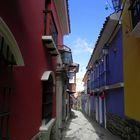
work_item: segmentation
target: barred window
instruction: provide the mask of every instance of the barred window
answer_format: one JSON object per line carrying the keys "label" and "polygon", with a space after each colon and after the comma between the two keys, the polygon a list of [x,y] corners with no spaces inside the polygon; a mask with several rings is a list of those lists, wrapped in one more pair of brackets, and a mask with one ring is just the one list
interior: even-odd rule
{"label": "barred window", "polygon": [[43,89],[42,104],[42,120],[45,120],[45,124],[47,124],[52,118],[52,107],[53,103],[52,105],[53,99],[53,80],[51,76],[50,76],[48,80],[47,81],[43,81],[42,86],[43,84]]}

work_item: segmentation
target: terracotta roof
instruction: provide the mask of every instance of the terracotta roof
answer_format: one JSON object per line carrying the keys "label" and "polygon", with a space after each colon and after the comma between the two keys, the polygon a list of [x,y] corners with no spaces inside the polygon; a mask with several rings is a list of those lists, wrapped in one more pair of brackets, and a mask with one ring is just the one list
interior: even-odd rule
{"label": "terracotta roof", "polygon": [[[99,35],[96,42],[95,47],[93,50],[92,54],[88,63],[87,67],[86,68],[90,67],[89,64],[90,66],[90,62],[92,59],[93,55],[94,55],[99,43],[106,28],[106,26],[107,26],[109,21],[113,19],[111,17],[115,15],[119,15],[119,11],[117,14],[115,12],[111,14],[107,17],[106,18],[105,22],[104,22],[99,34]],[[117,19],[116,18],[116,20],[117,20]]]}
{"label": "terracotta roof", "polygon": [[105,28],[105,26],[106,26],[110,16],[106,17],[106,19],[102,27],[96,42],[95,47],[96,48],[94,48],[89,61],[87,67],[88,69],[88,66],[92,58],[92,57],[94,54],[98,44],[103,32],[104,32]]}

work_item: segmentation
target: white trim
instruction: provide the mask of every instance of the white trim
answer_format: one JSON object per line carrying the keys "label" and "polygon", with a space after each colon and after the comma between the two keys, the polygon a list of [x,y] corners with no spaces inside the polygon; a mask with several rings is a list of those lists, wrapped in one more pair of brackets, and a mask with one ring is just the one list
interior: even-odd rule
{"label": "white trim", "polygon": [[69,26],[70,26],[69,23],[68,14],[67,9],[67,5],[66,0],[60,0],[62,1],[54,0],[55,5],[57,13],[58,13],[58,17],[60,25],[61,31],[62,29],[62,34],[65,35],[69,34],[70,33]]}
{"label": "white trim", "polygon": [[88,100],[89,102],[89,111],[88,115],[91,116],[91,99],[90,96]]}
{"label": "white trim", "polygon": [[41,79],[43,81],[47,81],[48,80],[50,76],[52,71],[45,71],[42,76]]}
{"label": "white trim", "polygon": [[36,135],[31,138],[31,140],[41,140],[41,133],[39,131]]}
{"label": "white trim", "polygon": [[104,126],[106,129],[106,99],[104,97]]}
{"label": "white trim", "polygon": [[110,19],[119,21],[119,19],[121,15],[121,11],[120,11],[116,13],[113,13],[111,16],[110,14]]}
{"label": "white trim", "polygon": [[118,83],[110,85],[102,86],[102,87],[91,90],[93,92],[99,92],[100,91],[114,89],[119,88],[123,88],[124,87],[124,83],[123,82],[119,82],[121,83]]}
{"label": "white trim", "polygon": [[19,47],[15,38],[14,37],[14,36],[7,25],[1,17],[0,18],[0,35],[5,38],[4,39],[6,42],[8,46],[9,44],[10,50],[14,56],[14,57],[16,61],[17,66],[24,66],[24,61],[20,51]]}
{"label": "white trim", "polygon": [[113,89],[120,88],[124,87],[124,83],[122,82],[118,83],[117,83],[110,85],[108,85],[100,87],[100,91],[105,90]]}
{"label": "white trim", "polygon": [[95,90],[90,90],[94,92],[99,92],[101,90],[98,88],[93,89]]}
{"label": "white trim", "polygon": [[100,96],[99,99],[99,123],[102,124],[103,122],[102,109],[102,100]]}
{"label": "white trim", "polygon": [[50,75],[52,76],[53,80],[53,84],[55,84],[55,79],[54,72],[52,71],[45,71],[42,76],[41,79],[41,81],[47,81],[49,79]]}
{"label": "white trim", "polygon": [[41,137],[42,140],[46,140],[44,139],[49,140],[50,140],[50,136],[52,128],[55,122],[55,118],[53,118],[46,124],[45,125],[45,120],[42,120],[42,124],[40,128],[39,129]]}
{"label": "white trim", "polygon": [[[59,55],[59,52],[54,41],[53,37],[51,35],[47,36],[49,35],[43,35],[42,38],[42,40],[45,46],[49,49],[53,49],[54,50],[49,50],[50,52],[50,54],[55,55]],[[46,46],[46,44],[47,44],[47,45]]]}
{"label": "white trim", "polygon": [[40,128],[38,129],[41,131],[47,131],[51,128],[55,121],[54,117],[53,119],[52,119],[46,124],[45,125],[45,120],[46,119],[42,120],[42,124]]}
{"label": "white trim", "polygon": [[95,97],[95,101],[96,113],[96,120],[98,123],[99,118],[98,120],[98,97]]}
{"label": "white trim", "polygon": [[[48,42],[47,47],[50,48],[56,48],[56,46],[52,36],[50,35],[43,35],[42,37],[42,41],[46,43]],[[48,46],[48,44],[49,44],[49,45]]]}

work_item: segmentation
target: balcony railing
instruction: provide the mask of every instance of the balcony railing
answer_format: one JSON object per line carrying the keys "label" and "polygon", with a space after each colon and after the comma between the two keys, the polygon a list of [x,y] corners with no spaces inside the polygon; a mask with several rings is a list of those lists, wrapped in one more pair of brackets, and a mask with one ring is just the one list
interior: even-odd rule
{"label": "balcony railing", "polygon": [[129,9],[131,10],[132,22],[133,28],[137,25],[140,20],[140,0],[131,0],[130,3],[131,4]]}
{"label": "balcony railing", "polygon": [[95,80],[92,80],[91,78],[91,89],[93,90],[97,88],[101,88],[100,87],[108,85],[107,72],[108,71],[104,71],[98,75],[100,76],[93,79]]}

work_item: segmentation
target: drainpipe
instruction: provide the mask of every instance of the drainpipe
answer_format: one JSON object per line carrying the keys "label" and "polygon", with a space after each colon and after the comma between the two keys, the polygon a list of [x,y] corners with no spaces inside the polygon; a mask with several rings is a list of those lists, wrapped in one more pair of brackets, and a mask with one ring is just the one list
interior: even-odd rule
{"label": "drainpipe", "polygon": [[[104,79],[105,87],[107,84],[107,55],[104,55],[104,73],[105,71]],[[107,124],[106,119],[106,98],[104,98],[104,126],[106,129],[106,122]]]}
{"label": "drainpipe", "polygon": [[104,98],[104,126],[106,129],[106,98]]}
{"label": "drainpipe", "polygon": [[105,87],[107,83],[107,72],[106,69],[107,71],[107,67],[106,64],[107,66],[106,59],[106,55],[104,55],[104,73],[105,71],[104,79]]}
{"label": "drainpipe", "polygon": [[103,123],[102,120],[103,122],[102,115],[102,100],[100,96],[99,97],[99,123],[102,124]]}

